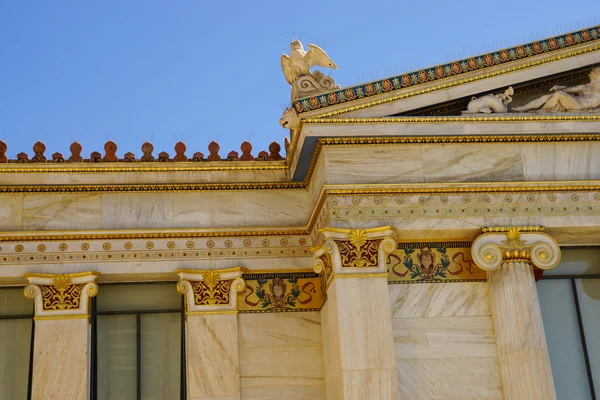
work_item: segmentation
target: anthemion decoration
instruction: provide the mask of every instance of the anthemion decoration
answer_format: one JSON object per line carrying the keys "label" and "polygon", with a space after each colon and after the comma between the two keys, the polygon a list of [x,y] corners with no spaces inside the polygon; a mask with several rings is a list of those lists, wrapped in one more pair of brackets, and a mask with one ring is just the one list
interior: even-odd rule
{"label": "anthemion decoration", "polygon": [[256,150],[247,142],[226,154],[215,141],[203,153],[176,142],[174,152],[158,151],[147,141],[137,153],[108,141],[102,152],[73,143],[65,153],[46,154],[46,144],[35,142],[32,153],[9,156],[11,142],[0,144],[0,398],[50,400],[155,398],[166,399],[350,399],[354,400],[439,399],[594,399],[600,394],[600,345],[597,340],[600,298],[600,26],[343,88],[322,71],[337,70],[335,50],[292,41],[289,54],[281,56],[282,77],[291,87],[290,103],[278,122],[290,133],[283,143]]}

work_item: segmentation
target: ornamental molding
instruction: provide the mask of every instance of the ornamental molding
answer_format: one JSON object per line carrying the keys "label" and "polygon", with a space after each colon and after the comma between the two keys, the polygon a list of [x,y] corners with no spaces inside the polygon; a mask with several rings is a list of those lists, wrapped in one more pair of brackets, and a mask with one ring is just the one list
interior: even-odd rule
{"label": "ornamental molding", "polygon": [[35,305],[35,320],[86,318],[89,316],[89,298],[96,296],[98,292],[98,284],[94,281],[99,274],[95,272],[91,271],[90,272],[70,274],[26,274],[24,277],[30,282],[24,289],[24,293],[27,298],[34,299]]}
{"label": "ornamental molding", "polygon": [[328,288],[335,277],[375,277],[380,276],[387,277],[386,256],[396,250],[397,245],[396,240],[397,233],[396,229],[390,226],[366,229],[348,229],[326,228],[318,230],[324,237],[324,243],[312,249],[313,253],[313,268],[316,273],[323,274]]}
{"label": "ornamental molding", "polygon": [[220,313],[237,312],[237,293],[243,292],[246,287],[242,274],[246,271],[245,268],[239,267],[235,268],[218,270],[182,270],[176,271],[180,278],[177,284],[177,289],[179,293],[185,296],[185,305],[186,315],[213,313]]}
{"label": "ornamental molding", "polygon": [[498,268],[504,263],[513,263],[518,262],[530,264],[542,270],[552,269],[558,265],[561,253],[557,242],[549,235],[543,233],[544,227],[496,227],[496,228],[483,228],[484,233],[474,240],[471,250],[473,260],[478,267],[484,270],[493,270]]}

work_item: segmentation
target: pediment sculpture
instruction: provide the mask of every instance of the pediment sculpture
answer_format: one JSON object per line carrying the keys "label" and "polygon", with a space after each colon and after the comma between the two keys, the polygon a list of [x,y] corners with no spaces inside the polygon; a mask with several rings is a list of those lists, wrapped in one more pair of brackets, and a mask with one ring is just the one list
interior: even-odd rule
{"label": "pediment sculpture", "polygon": [[553,93],[541,96],[520,107],[513,108],[512,111],[521,112],[537,111],[558,112],[581,111],[589,111],[600,108],[600,67],[596,67],[590,72],[589,76],[590,82],[587,84],[568,87],[556,85],[549,90]]}
{"label": "pediment sculpture", "polygon": [[550,113],[573,112],[585,112],[600,113],[600,67],[594,67],[589,74],[589,83],[570,87],[558,85],[553,86],[550,90],[551,93],[542,95],[530,101],[522,106],[513,108],[508,111],[508,105],[512,100],[513,90],[510,86],[504,93],[494,94],[489,94],[478,98],[473,97],[467,106],[467,110],[462,114],[479,113]]}
{"label": "pediment sculpture", "polygon": [[512,100],[512,96],[514,93],[513,87],[509,87],[504,93],[490,94],[478,98],[473,96],[467,107],[467,111],[464,112],[465,114],[470,113],[506,113],[508,110],[508,105]]}
{"label": "pediment sculpture", "polygon": [[330,58],[323,49],[313,44],[308,44],[309,50],[305,51],[302,44],[299,40],[293,40],[290,46],[290,55],[281,55],[281,64],[284,75],[287,81],[292,87],[292,101],[305,97],[313,96],[320,93],[338,89],[340,88],[331,77],[325,75],[319,71],[310,72],[310,69],[315,66],[337,69],[336,65]]}

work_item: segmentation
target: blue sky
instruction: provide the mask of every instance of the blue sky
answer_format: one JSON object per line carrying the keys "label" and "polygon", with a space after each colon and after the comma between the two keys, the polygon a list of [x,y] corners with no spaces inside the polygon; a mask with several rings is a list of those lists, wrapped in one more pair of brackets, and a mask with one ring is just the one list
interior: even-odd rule
{"label": "blue sky", "polygon": [[46,157],[58,150],[68,157],[70,143],[76,140],[82,144],[84,158],[94,151],[104,152],[103,144],[111,139],[117,143],[119,157],[129,150],[140,156],[143,141],[152,141],[156,155],[163,150],[174,156],[173,145],[181,139],[186,143],[188,157],[198,150],[206,154],[208,143],[213,140],[220,142],[222,158],[246,139],[253,144],[255,155],[275,139],[281,143],[286,133],[277,123],[282,112],[290,103],[290,89],[281,71],[279,58],[293,39],[322,46],[340,69],[330,73],[341,86],[351,85],[600,23],[600,1],[521,0],[487,1],[320,1],[172,1],[134,0],[58,1],[0,0],[0,139],[7,143],[10,159],[23,150],[32,156],[32,145],[40,139],[47,145]]}

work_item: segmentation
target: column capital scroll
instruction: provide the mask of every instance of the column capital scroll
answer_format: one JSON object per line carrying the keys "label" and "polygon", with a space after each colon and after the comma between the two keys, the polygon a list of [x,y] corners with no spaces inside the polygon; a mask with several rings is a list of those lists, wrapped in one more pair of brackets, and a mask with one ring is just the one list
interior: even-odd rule
{"label": "column capital scroll", "polygon": [[246,270],[240,266],[235,268],[216,270],[182,270],[176,271],[180,278],[177,284],[177,289],[179,293],[185,296],[186,315],[195,314],[224,313],[237,312],[237,293],[241,292],[245,289],[246,284],[242,277],[243,274]]}
{"label": "column capital scroll", "polygon": [[364,229],[348,229],[324,228],[319,231],[325,238],[322,244],[312,249],[313,253],[313,268],[316,273],[324,273],[328,285],[334,276],[341,277],[355,277],[362,276],[366,277],[387,275],[386,260],[387,255],[393,252],[397,246],[396,238],[398,233],[395,228],[388,226],[378,228]]}
{"label": "column capital scroll", "polygon": [[35,320],[57,319],[87,318],[89,315],[89,298],[96,296],[98,292],[98,284],[94,281],[99,274],[95,272],[91,271],[90,272],[66,274],[39,274],[31,273],[24,276],[30,283],[24,288],[24,294],[26,298],[34,299]]}
{"label": "column capital scroll", "polygon": [[560,260],[560,249],[557,243],[550,235],[543,233],[544,227],[494,227],[483,229],[483,234],[476,238],[471,247],[472,259],[479,268],[486,270],[493,270],[499,268],[503,263],[518,262],[524,262],[543,270],[551,269],[557,266]]}

